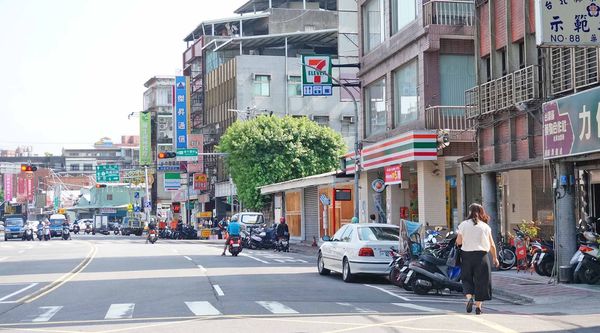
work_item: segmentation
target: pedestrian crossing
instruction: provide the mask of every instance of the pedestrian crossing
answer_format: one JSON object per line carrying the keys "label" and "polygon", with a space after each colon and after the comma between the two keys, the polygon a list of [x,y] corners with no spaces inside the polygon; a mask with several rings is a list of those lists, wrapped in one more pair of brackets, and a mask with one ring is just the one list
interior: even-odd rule
{"label": "pedestrian crossing", "polygon": [[[363,304],[359,303],[325,302],[312,303],[292,302],[294,304],[286,304],[276,301],[251,301],[245,302],[240,306],[245,309],[245,313],[233,310],[229,306],[225,306],[221,303],[212,303],[208,301],[184,301],[185,313],[179,313],[179,316],[197,316],[248,315],[292,315],[353,313],[366,315],[370,314],[403,312],[418,313],[446,312],[446,310],[408,303],[377,303]],[[90,312],[90,318],[71,318],[67,308],[62,306],[42,306],[29,309],[32,313],[20,322],[33,322],[37,323],[57,321],[90,319],[101,320],[123,320],[148,317],[147,313],[136,317],[136,303],[117,303],[109,305],[105,313],[101,308],[95,307],[93,312]],[[99,312],[105,315],[101,318],[97,317],[93,318],[93,313]],[[159,313],[152,311],[154,316],[160,317]],[[228,311],[223,310],[228,307]]]}

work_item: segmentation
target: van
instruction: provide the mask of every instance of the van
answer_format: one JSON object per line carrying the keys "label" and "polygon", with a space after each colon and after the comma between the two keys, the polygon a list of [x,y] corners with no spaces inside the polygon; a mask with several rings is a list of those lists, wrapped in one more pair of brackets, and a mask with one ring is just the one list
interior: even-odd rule
{"label": "van", "polygon": [[253,228],[264,226],[265,222],[264,217],[262,213],[256,212],[244,212],[233,215],[233,217],[237,217],[238,222],[240,222],[244,228],[254,229]]}

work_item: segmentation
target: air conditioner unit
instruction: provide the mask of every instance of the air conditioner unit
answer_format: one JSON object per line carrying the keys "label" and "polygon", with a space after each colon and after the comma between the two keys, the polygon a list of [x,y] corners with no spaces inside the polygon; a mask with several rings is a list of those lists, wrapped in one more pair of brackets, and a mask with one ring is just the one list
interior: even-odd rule
{"label": "air conditioner unit", "polygon": [[353,124],[355,121],[354,116],[350,116],[344,115],[341,117],[341,121],[344,122]]}

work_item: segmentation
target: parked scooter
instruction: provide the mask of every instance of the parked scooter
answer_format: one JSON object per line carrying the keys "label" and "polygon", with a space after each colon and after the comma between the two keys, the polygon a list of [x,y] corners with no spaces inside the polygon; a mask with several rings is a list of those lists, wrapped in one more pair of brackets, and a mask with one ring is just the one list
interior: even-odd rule
{"label": "parked scooter", "polygon": [[42,241],[43,237],[43,229],[41,228],[40,227],[37,231],[37,237],[39,241]]}
{"label": "parked scooter", "polygon": [[92,225],[90,223],[86,223],[86,226],[85,233],[88,234],[92,233],[93,229],[92,230]]}
{"label": "parked scooter", "polygon": [[433,290],[438,290],[449,289],[453,291],[462,292],[462,285],[460,281],[460,275],[461,271],[460,267],[452,267],[447,265],[447,260],[450,250],[454,247],[456,240],[456,235],[453,231],[447,234],[444,248],[440,250],[440,258],[430,254],[421,255],[418,259],[411,262],[408,266],[411,272],[408,273],[404,283],[410,283],[413,291],[417,294],[426,294]]}
{"label": "parked scooter", "polygon": [[237,256],[242,250],[243,246],[242,242],[241,237],[237,237],[233,236],[229,238],[229,244],[228,249],[232,256]]}
{"label": "parked scooter", "polygon": [[254,249],[272,249],[276,248],[276,234],[274,226],[269,228],[255,228],[250,230],[249,244],[249,248]]}
{"label": "parked scooter", "polygon": [[47,241],[51,239],[51,237],[50,228],[48,224],[45,224],[43,227],[43,239]]}

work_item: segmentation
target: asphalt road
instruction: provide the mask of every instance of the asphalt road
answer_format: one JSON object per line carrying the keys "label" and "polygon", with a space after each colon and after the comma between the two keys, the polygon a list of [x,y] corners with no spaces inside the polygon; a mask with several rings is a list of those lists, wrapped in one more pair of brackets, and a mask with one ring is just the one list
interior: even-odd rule
{"label": "asphalt road", "polygon": [[363,278],[354,283],[344,283],[339,275],[318,276],[314,256],[302,254],[244,250],[239,257],[221,257],[222,246],[194,241],[159,241],[153,245],[136,236],[76,236],[70,241],[55,239],[48,242],[0,241],[0,330],[47,332],[113,332],[132,331],[195,332],[205,330],[211,332],[231,332],[235,330],[250,332],[559,332],[567,331],[600,332],[600,319],[596,311],[570,313],[558,305],[551,307],[519,306],[496,300],[487,303],[481,316],[465,315],[462,296],[458,294],[418,296],[388,284],[384,278]]}

